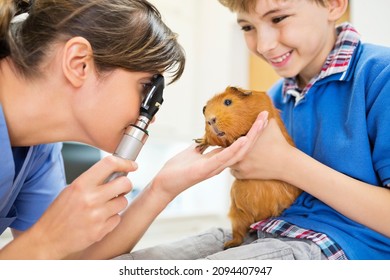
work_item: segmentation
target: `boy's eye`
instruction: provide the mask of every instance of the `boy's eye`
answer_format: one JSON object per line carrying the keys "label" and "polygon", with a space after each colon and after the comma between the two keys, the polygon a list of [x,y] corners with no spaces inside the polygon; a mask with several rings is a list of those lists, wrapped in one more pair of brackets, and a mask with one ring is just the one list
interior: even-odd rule
{"label": "boy's eye", "polygon": [[245,32],[248,32],[254,29],[253,26],[247,25],[245,25],[241,27],[241,30]]}
{"label": "boy's eye", "polygon": [[289,16],[287,16],[283,15],[285,16],[280,16],[272,18],[272,23],[276,24],[282,21],[286,18]]}

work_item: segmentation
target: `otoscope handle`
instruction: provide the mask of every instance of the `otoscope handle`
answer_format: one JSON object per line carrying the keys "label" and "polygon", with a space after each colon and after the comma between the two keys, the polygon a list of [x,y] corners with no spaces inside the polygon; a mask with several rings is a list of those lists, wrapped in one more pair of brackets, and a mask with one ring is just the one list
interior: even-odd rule
{"label": "otoscope handle", "polygon": [[[125,159],[135,161],[140,152],[148,137],[148,132],[140,127],[135,125],[130,125],[126,130],[122,138],[122,139],[113,155]],[[109,176],[105,181],[105,183],[111,181],[116,178],[122,176],[127,176],[127,173],[121,172],[115,172]]]}
{"label": "otoscope handle", "polygon": [[127,173],[123,172],[115,172],[113,173],[106,179],[104,183],[107,183],[119,177],[123,176],[127,176]]}

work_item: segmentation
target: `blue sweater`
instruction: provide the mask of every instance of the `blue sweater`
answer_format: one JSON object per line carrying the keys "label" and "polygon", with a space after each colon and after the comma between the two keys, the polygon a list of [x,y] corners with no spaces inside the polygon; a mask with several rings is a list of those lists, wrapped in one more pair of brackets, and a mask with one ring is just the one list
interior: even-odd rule
{"label": "blue sweater", "polygon": [[[283,80],[276,83],[269,92],[276,106],[281,110],[281,114],[286,126],[296,145],[300,150],[326,165],[349,176],[379,187],[384,187],[390,183],[390,48],[360,43],[355,52],[346,73],[334,74],[316,82],[310,89],[302,100],[296,105],[293,96],[289,95],[282,97]],[[283,213],[280,218],[301,227],[324,233],[340,245],[349,259],[390,259],[390,239],[342,215],[324,203],[307,193],[303,193],[290,208]],[[382,222],[390,223],[390,219]]]}

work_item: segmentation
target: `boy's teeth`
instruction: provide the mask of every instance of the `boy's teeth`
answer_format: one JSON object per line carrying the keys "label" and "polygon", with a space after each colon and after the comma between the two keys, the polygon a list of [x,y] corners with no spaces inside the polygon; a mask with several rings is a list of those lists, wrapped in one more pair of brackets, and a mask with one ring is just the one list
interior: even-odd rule
{"label": "boy's teeth", "polygon": [[289,56],[290,56],[290,53],[287,53],[283,55],[280,57],[275,59],[271,59],[271,62],[278,63],[282,62],[283,61]]}

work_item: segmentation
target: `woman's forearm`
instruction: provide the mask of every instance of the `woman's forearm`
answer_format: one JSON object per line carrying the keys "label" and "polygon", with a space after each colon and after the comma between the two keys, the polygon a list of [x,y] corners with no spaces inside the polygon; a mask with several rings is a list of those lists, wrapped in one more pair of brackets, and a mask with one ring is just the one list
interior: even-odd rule
{"label": "woman's forearm", "polygon": [[53,245],[44,233],[39,227],[39,225],[34,225],[33,227],[25,232],[21,233],[18,237],[13,240],[0,250],[0,260],[30,260],[59,259],[63,257],[59,252],[55,250]]}
{"label": "woman's forearm", "polygon": [[172,199],[167,196],[163,197],[162,193],[157,193],[152,185],[156,182],[154,180],[134,199],[122,215],[120,224],[110,233],[103,238],[100,242],[94,244],[81,253],[77,257],[75,254],[72,258],[95,259],[109,259],[125,253],[129,253],[144,234],[154,220],[165,208],[169,204]]}

